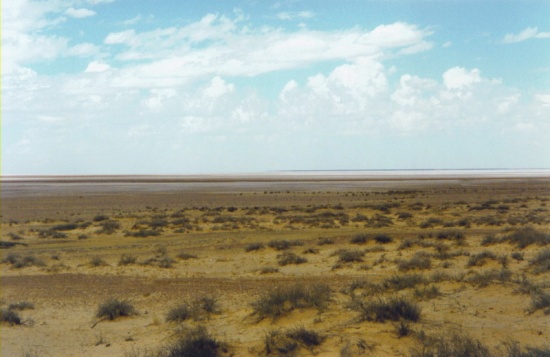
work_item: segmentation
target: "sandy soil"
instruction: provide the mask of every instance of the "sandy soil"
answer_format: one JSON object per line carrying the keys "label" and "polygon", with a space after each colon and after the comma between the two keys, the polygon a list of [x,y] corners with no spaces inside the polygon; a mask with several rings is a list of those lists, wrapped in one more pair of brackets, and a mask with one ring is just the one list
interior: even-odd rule
{"label": "sandy soil", "polygon": [[[497,355],[506,353],[506,344],[516,340],[523,347],[550,347],[550,306],[534,308],[533,301],[550,293],[550,263],[536,263],[537,256],[548,248],[550,179],[542,177],[441,177],[382,180],[354,178],[322,181],[296,180],[165,181],[107,180],[8,180],[2,182],[2,246],[1,268],[1,301],[4,314],[12,303],[29,302],[35,307],[16,312],[21,316],[21,324],[1,323],[1,356],[153,356],[195,326],[205,326],[210,334],[225,345],[223,355],[246,356],[267,355],[265,338],[272,330],[283,333],[301,326],[323,337],[319,345],[300,344],[288,355],[347,356],[370,354],[379,356],[410,355],[413,348],[429,347],[429,338],[456,333],[480,340]],[[331,288],[330,300],[321,308],[297,308],[277,318],[253,316],[254,304],[276,289],[297,285],[304,287],[325,284]],[[403,321],[408,328],[407,336],[398,336],[398,321],[361,320],[361,305],[393,297],[405,299],[422,310],[419,321]],[[190,303],[205,296],[217,299],[217,313],[201,313],[182,322],[166,322],[167,313],[178,304]],[[95,316],[99,305],[111,297],[131,302],[138,314],[109,321]],[[400,289],[388,282],[391,278],[415,275],[424,279],[412,287]],[[524,247],[509,237],[518,232],[527,236],[530,232],[540,239]],[[308,260],[304,263],[281,265],[280,259],[288,251]],[[355,261],[339,261],[342,248],[362,255]],[[299,242],[283,250],[275,250],[273,241]],[[125,265],[121,263],[123,255],[134,257],[135,262]],[[487,251],[486,257],[474,262],[475,255]],[[356,239],[360,233],[366,237],[362,243]],[[388,236],[390,242],[375,237]]]}

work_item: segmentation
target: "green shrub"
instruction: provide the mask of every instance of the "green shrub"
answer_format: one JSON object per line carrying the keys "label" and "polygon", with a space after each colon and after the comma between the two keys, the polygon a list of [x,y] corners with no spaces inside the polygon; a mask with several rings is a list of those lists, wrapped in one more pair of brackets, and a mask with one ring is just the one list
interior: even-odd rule
{"label": "green shrub", "polygon": [[110,298],[99,305],[96,315],[97,318],[106,318],[112,320],[122,316],[131,316],[137,313],[133,305],[129,301],[123,300],[119,300],[114,298]]}

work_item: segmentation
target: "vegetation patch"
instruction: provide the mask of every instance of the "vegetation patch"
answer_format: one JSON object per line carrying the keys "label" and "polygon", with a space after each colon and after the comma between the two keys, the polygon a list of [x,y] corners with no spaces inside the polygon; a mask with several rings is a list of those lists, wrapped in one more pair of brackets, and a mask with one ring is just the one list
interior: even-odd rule
{"label": "vegetation patch", "polygon": [[421,309],[416,303],[409,301],[402,297],[394,297],[387,299],[378,299],[374,301],[359,303],[357,307],[360,313],[359,319],[362,321],[369,321],[384,322],[387,320],[394,321],[405,320],[415,322],[421,319]]}
{"label": "vegetation patch", "polygon": [[308,286],[298,285],[288,287],[284,287],[270,291],[263,295],[256,301],[252,305],[253,311],[251,315],[256,317],[259,322],[265,318],[270,318],[274,320],[289,313],[295,309],[300,308],[312,308],[323,309],[329,301],[331,294],[330,286],[322,284]]}
{"label": "vegetation patch", "polygon": [[137,314],[137,312],[133,305],[127,300],[121,300],[113,298],[110,298],[99,305],[96,315],[97,318],[106,318],[110,320],[113,320],[119,317],[127,316],[131,316]]}

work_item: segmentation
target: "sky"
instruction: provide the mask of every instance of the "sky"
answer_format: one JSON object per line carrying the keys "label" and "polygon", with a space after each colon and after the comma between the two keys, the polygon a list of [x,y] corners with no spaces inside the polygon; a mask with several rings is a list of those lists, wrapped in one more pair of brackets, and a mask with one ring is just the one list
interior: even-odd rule
{"label": "sky", "polygon": [[550,1],[466,0],[347,0],[291,0],[271,1],[249,0],[174,1],[166,0],[3,0],[2,4],[1,175],[168,174],[250,173],[290,170],[329,170],[550,168]]}

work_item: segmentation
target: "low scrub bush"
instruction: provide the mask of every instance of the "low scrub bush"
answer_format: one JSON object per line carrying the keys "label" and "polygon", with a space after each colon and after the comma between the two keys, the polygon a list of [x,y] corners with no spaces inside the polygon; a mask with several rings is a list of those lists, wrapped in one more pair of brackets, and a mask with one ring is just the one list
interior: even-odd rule
{"label": "low scrub bush", "polygon": [[394,297],[387,299],[380,299],[360,304],[359,305],[359,310],[360,314],[359,319],[362,321],[368,321],[385,322],[386,320],[395,321],[404,320],[416,322],[416,321],[420,320],[421,314],[421,309],[416,303],[409,301],[401,297]]}
{"label": "low scrub bush", "polygon": [[118,264],[119,266],[123,266],[127,265],[136,264],[137,260],[137,257],[132,255],[127,254],[123,254],[119,260]]}
{"label": "low scrub bush", "polygon": [[321,237],[317,243],[317,244],[321,246],[324,245],[330,245],[334,244],[334,240],[331,238],[325,237]]}
{"label": "low scrub bush", "polygon": [[263,295],[256,301],[252,305],[253,311],[251,315],[256,317],[259,321],[267,318],[276,319],[291,312],[293,310],[299,308],[314,308],[323,309],[330,299],[331,291],[328,285],[319,284],[310,286],[298,285],[276,289],[268,292]]}
{"label": "low scrub bush", "polygon": [[313,330],[308,330],[303,327],[299,327],[285,331],[278,330],[269,332],[264,339],[264,350],[267,356],[268,355],[289,356],[294,354],[298,349],[301,346],[310,350],[311,351],[313,347],[321,345],[325,338]]}
{"label": "low scrub bush", "polygon": [[34,304],[30,302],[25,301],[21,301],[21,302],[9,304],[8,309],[9,310],[17,310],[21,311],[23,310],[34,309]]}
{"label": "low scrub bush", "polygon": [[203,326],[199,326],[186,332],[174,343],[165,348],[159,357],[216,357],[220,356],[225,352],[227,352],[227,348],[225,344],[218,341],[208,333],[207,329]]}
{"label": "low scrub bush", "polygon": [[434,285],[430,285],[430,286],[419,288],[421,287],[416,287],[414,290],[414,296],[420,299],[432,299],[437,297],[441,295],[441,291],[438,287]]}
{"label": "low scrub bush", "polygon": [[374,236],[374,240],[378,243],[382,244],[386,244],[391,242],[393,241],[392,237],[386,234],[380,234]]}
{"label": "low scrub bush", "polygon": [[296,254],[288,251],[284,252],[284,253],[277,255],[277,261],[279,265],[284,266],[292,264],[302,264],[307,262],[308,260],[307,259]]}
{"label": "low scrub bush", "polygon": [[101,221],[99,225],[102,228],[97,231],[97,233],[102,234],[112,234],[116,232],[121,227],[119,222],[118,222],[114,220],[107,220],[105,221]]}
{"label": "low scrub bush", "polygon": [[502,283],[507,282],[511,280],[512,273],[508,270],[504,268],[500,270],[492,270],[480,272],[477,272],[470,276],[466,278],[466,281],[476,286],[481,287],[485,287],[489,285],[494,282]]}
{"label": "low scrub bush", "polygon": [[355,235],[351,238],[350,243],[355,244],[364,244],[368,242],[369,238],[370,237],[366,234],[361,233]]}
{"label": "low scrub bush", "polygon": [[106,318],[110,320],[113,320],[119,317],[126,316],[131,316],[137,314],[137,312],[133,305],[127,300],[119,300],[114,298],[110,298],[99,305],[96,315],[97,318]]}
{"label": "low scrub bush", "polygon": [[271,240],[268,244],[269,247],[279,251],[284,250],[286,250],[294,246],[301,246],[303,245],[303,241],[299,240],[295,240],[291,241],[287,240]]}
{"label": "low scrub bush", "polygon": [[528,263],[534,267],[534,271],[536,274],[550,271],[550,248],[547,248],[542,250]]}
{"label": "low scrub bush", "polygon": [[546,234],[535,229],[531,227],[523,227],[504,237],[503,236],[503,240],[515,244],[518,248],[522,249],[530,245],[535,244],[541,246],[546,245],[550,243],[550,234]]}
{"label": "low scrub bush", "polygon": [[278,273],[279,271],[279,269],[275,267],[265,267],[260,270],[260,274],[265,274]]}
{"label": "low scrub bush", "polygon": [[432,265],[431,266],[431,261],[430,257],[424,254],[420,254],[416,253],[411,259],[407,260],[403,260],[398,262],[398,269],[402,271],[406,271],[416,269],[422,270],[425,269],[430,269]]}
{"label": "low scrub bush", "polygon": [[363,261],[363,257],[366,253],[364,251],[356,250],[344,249],[340,249],[331,254],[331,256],[338,256],[338,262],[342,263],[357,262],[361,262]]}
{"label": "low scrub bush", "polygon": [[99,257],[100,256],[96,256],[91,259],[89,264],[93,267],[106,266],[108,265],[103,258]]}
{"label": "low scrub bush", "polygon": [[550,293],[549,293],[541,291],[539,292],[533,293],[531,296],[532,301],[531,303],[531,307],[532,311],[536,311],[537,310],[542,309],[544,313],[546,315],[550,314]]}
{"label": "low scrub bush", "polygon": [[264,248],[264,245],[261,243],[251,243],[246,246],[245,247],[245,251],[248,252],[260,250]]}
{"label": "low scrub bush", "polygon": [[155,229],[139,229],[141,230],[133,231],[126,231],[124,236],[128,236],[140,238],[144,238],[152,236],[158,236],[162,233],[159,230]]}
{"label": "low scrub bush", "polygon": [[1,262],[11,264],[12,267],[18,269],[26,267],[35,266],[41,267],[46,265],[42,260],[32,255],[21,256],[20,254],[14,253],[9,253]]}
{"label": "low scrub bush", "polygon": [[462,334],[453,333],[449,336],[444,336],[433,338],[425,338],[421,340],[422,346],[414,349],[411,352],[411,357],[432,357],[436,356],[441,357],[464,356],[473,357],[490,357],[492,355],[488,347],[483,344],[478,340]]}
{"label": "low scrub bush", "polygon": [[479,266],[483,266],[487,261],[488,260],[496,260],[498,259],[496,255],[492,252],[488,251],[483,251],[483,252],[476,254],[470,256],[467,263],[467,267]]}
{"label": "low scrub bush", "polygon": [[382,284],[383,287],[397,291],[404,290],[402,289],[412,288],[419,284],[422,284],[426,282],[426,280],[424,276],[420,274],[399,274],[401,275],[396,275],[388,278],[383,281]]}
{"label": "low scrub bush", "polygon": [[1,309],[0,312],[0,321],[3,322],[9,323],[11,325],[20,325],[22,322],[21,318],[17,312],[12,310],[13,309]]}
{"label": "low scrub bush", "polygon": [[180,252],[176,257],[182,260],[195,259],[199,258],[195,255],[184,252]]}

